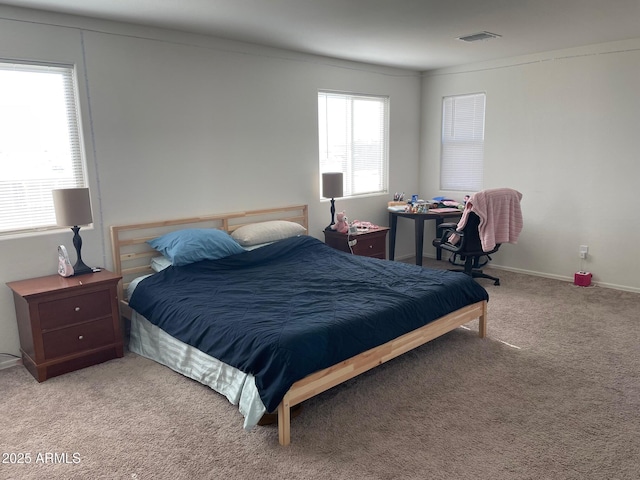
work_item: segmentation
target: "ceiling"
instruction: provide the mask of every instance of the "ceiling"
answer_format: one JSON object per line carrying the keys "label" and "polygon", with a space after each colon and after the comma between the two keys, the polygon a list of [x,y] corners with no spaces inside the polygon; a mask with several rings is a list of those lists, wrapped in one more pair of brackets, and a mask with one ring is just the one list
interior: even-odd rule
{"label": "ceiling", "polygon": [[[167,28],[254,43],[308,53],[420,71],[514,56],[640,37],[640,0],[0,0],[4,4]],[[470,43],[461,42],[458,37],[483,31],[499,34],[500,38]]]}

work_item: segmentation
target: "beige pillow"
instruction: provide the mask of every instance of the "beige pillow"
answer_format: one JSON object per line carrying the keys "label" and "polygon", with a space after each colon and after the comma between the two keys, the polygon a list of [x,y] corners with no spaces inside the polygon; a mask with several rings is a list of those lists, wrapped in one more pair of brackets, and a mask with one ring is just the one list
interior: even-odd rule
{"label": "beige pillow", "polygon": [[266,243],[284,239],[295,236],[301,235],[306,233],[306,229],[300,224],[293,222],[281,220],[275,220],[245,225],[233,231],[231,235],[234,240],[244,247]]}

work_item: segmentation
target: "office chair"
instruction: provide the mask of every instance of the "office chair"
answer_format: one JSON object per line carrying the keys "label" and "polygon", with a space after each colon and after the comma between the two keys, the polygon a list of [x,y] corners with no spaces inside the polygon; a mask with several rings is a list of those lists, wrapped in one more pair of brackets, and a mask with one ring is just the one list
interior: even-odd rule
{"label": "office chair", "polygon": [[[433,246],[452,252],[454,255],[451,260],[454,264],[458,255],[464,262],[464,268],[453,271],[461,271],[474,278],[485,278],[494,280],[494,285],[500,285],[500,279],[484,273],[479,267],[484,266],[491,259],[490,254],[497,252],[502,243],[516,243],[523,226],[522,215],[520,205],[522,194],[515,190],[507,188],[497,188],[478,192],[470,197],[466,204],[462,217],[458,223],[441,224],[439,227],[440,237],[433,240]],[[486,257],[485,261],[481,264],[481,257]]]}
{"label": "office chair", "polygon": [[[442,233],[440,237],[433,240],[433,246],[453,253],[450,262],[456,265],[456,257],[459,256],[460,260],[464,262],[462,269],[449,269],[452,271],[457,271],[462,272],[474,278],[484,278],[494,280],[494,285],[499,286],[500,282],[499,278],[486,274],[478,267],[486,265],[491,258],[489,255],[498,251],[502,244],[496,244],[494,248],[487,252],[483,251],[479,233],[479,228],[480,218],[473,212],[469,212],[464,228],[458,232],[456,223],[442,223],[439,227]],[[449,242],[449,240],[452,234],[458,235],[459,240],[455,245]],[[485,255],[488,258],[481,264],[481,260]]]}

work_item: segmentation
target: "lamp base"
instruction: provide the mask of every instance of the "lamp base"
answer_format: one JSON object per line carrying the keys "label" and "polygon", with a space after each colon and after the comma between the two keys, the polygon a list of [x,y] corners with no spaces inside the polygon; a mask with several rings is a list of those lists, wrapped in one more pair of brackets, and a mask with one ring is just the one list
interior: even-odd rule
{"label": "lamp base", "polygon": [[93,273],[93,269],[85,264],[82,259],[81,254],[82,240],[79,234],[80,226],[74,226],[70,228],[74,231],[73,243],[76,250],[77,259],[76,263],[73,267],[74,271],[74,276],[88,274]]}
{"label": "lamp base", "polygon": [[331,205],[330,209],[331,215],[331,221],[330,225],[325,228],[325,231],[331,230],[331,228],[334,224],[335,226],[335,199],[333,198],[331,198]]}
{"label": "lamp base", "polygon": [[93,268],[89,267],[80,261],[73,266],[74,272],[73,276],[83,275],[86,274],[93,273]]}

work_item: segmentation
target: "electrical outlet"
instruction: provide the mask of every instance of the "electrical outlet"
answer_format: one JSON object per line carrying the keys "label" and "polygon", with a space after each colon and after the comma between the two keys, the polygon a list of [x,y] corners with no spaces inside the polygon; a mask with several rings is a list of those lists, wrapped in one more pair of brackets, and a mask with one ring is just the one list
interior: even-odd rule
{"label": "electrical outlet", "polygon": [[587,257],[588,251],[588,246],[586,245],[580,245],[579,250],[579,255],[581,259],[585,259]]}
{"label": "electrical outlet", "polygon": [[348,243],[349,246],[352,247],[356,245],[357,244],[357,240],[355,238],[354,240],[350,240]]}

